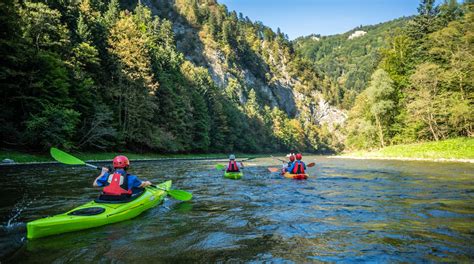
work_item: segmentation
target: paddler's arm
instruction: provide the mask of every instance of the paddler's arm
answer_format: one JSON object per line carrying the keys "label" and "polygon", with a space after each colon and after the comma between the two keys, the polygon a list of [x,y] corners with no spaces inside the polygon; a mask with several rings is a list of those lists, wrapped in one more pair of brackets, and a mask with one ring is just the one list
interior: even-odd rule
{"label": "paddler's arm", "polygon": [[149,186],[153,184],[149,181],[142,181],[142,182],[139,187],[140,188],[144,188]]}
{"label": "paddler's arm", "polygon": [[295,163],[292,163],[292,165],[288,167],[287,171],[290,172],[292,171],[295,165]]}
{"label": "paddler's arm", "polygon": [[153,184],[149,181],[141,181],[137,176],[133,175],[129,175],[128,177],[129,183],[129,185],[128,185],[130,189],[133,188],[144,188]]}
{"label": "paddler's arm", "polygon": [[94,181],[93,184],[94,187],[100,187],[103,185],[99,185],[98,180],[106,174],[104,173],[108,173],[109,169],[108,171],[108,168],[104,167],[103,166],[100,174]]}

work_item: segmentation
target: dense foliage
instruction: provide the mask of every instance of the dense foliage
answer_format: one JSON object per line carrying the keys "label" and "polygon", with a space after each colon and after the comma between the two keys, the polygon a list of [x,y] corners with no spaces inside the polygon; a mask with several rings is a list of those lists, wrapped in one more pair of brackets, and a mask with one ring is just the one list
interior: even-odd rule
{"label": "dense foliage", "polygon": [[[460,4],[453,0],[436,7],[433,0],[423,0],[420,5],[420,14],[412,18],[404,18],[374,26],[358,27],[368,34],[348,40],[349,33],[327,37],[311,36],[292,42],[280,30],[275,31],[236,12],[231,12],[214,0],[147,1],[149,8],[130,0],[36,1],[5,0],[0,2],[0,79],[2,107],[0,117],[2,123],[1,146],[8,149],[44,149],[52,146],[90,150],[96,149],[171,152],[261,152],[283,150],[314,151],[324,152],[342,149],[341,130],[347,135],[346,144],[349,148],[370,148],[400,143],[472,135],[473,113],[473,7],[471,1]],[[320,95],[339,107],[351,110],[344,128],[323,123],[319,118]],[[282,98],[277,92],[288,88],[292,97]]]}
{"label": "dense foliage", "polygon": [[[355,101],[355,97],[365,89],[372,73],[374,72],[380,60],[380,49],[388,45],[387,39],[399,33],[399,29],[406,24],[409,18],[402,18],[376,25],[364,26],[360,26],[350,31],[343,34],[328,36],[312,35],[295,39],[294,44],[295,48],[299,55],[310,60],[314,63],[313,70],[321,75],[323,80],[323,91],[327,100],[345,109],[350,109]],[[367,33],[363,36],[352,38],[349,37],[357,31],[362,31]]]}
{"label": "dense foliage", "polygon": [[[418,8],[419,14],[413,18],[393,21],[379,26],[377,31],[368,29],[367,34],[355,39],[341,39],[348,34],[313,42],[304,39],[297,41],[298,49],[302,56],[311,58],[317,67],[321,67],[335,91],[330,97],[344,107],[350,107],[349,118],[345,126],[346,146],[351,149],[363,149],[383,147],[388,145],[428,140],[439,140],[453,137],[473,135],[474,110],[473,106],[474,72],[474,4],[469,0],[461,4],[454,0],[446,1],[437,7],[434,0],[422,0]],[[362,49],[367,49],[361,54],[350,54]]]}
{"label": "dense foliage", "polygon": [[[296,120],[290,120],[287,114],[274,105],[270,107],[268,102],[251,87],[244,91],[246,100],[240,101],[237,92],[242,84],[242,79],[236,78],[221,90],[212,79],[207,68],[197,66],[177,50],[171,21],[152,15],[149,8],[126,1],[113,0],[104,2],[95,0],[73,1],[23,1],[7,0],[0,3],[1,20],[0,75],[2,106],[0,120],[3,124],[1,146],[12,149],[40,149],[55,146],[66,148],[177,152],[218,152],[231,151],[254,152],[292,149],[317,150],[319,141],[309,141],[301,123]],[[208,5],[197,5],[197,1],[176,1],[175,6],[167,5],[177,10],[195,27],[201,27],[204,38],[224,52],[229,65],[243,64],[268,82],[281,72],[275,68],[278,62],[268,63],[272,56],[265,45],[272,45],[273,53],[283,52],[288,60],[293,56],[289,40],[280,32],[275,33],[260,23],[253,23],[226,10],[224,6],[210,0]],[[236,68],[232,66],[225,70],[235,73]]]}

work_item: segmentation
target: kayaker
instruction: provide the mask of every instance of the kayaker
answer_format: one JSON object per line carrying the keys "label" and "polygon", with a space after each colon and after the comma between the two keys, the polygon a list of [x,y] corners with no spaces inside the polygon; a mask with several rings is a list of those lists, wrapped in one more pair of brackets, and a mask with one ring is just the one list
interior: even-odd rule
{"label": "kayaker", "polygon": [[289,162],[285,164],[283,164],[282,172],[285,173],[289,170],[287,169],[290,168],[293,164],[295,160],[295,156],[294,155],[290,155],[289,158]]}
{"label": "kayaker", "polygon": [[133,188],[144,188],[153,184],[149,181],[141,181],[137,176],[128,174],[127,171],[129,167],[130,163],[127,157],[122,155],[116,156],[113,160],[113,164],[114,170],[112,174],[110,173],[108,168],[103,167],[101,173],[94,181],[93,186],[96,187],[104,187],[103,194],[109,196],[131,196]]}
{"label": "kayaker", "polygon": [[[229,157],[229,162],[227,166],[226,167],[226,172],[239,172],[241,167],[242,169],[244,166],[242,162],[237,162],[235,160],[235,155],[231,154]],[[240,168],[239,166],[238,163],[240,163],[240,164]]]}
{"label": "kayaker", "polygon": [[301,162],[302,156],[302,154],[298,153],[295,156],[296,160],[290,167],[287,171],[292,174],[304,174],[306,169],[306,166],[304,162],[302,160]]}

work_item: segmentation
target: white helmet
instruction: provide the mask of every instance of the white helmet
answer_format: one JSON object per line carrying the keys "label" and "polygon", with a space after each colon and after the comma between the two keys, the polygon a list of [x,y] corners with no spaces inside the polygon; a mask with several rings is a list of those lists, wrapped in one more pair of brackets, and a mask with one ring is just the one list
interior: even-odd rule
{"label": "white helmet", "polygon": [[233,154],[232,153],[229,157],[230,160],[235,160],[235,155]]}

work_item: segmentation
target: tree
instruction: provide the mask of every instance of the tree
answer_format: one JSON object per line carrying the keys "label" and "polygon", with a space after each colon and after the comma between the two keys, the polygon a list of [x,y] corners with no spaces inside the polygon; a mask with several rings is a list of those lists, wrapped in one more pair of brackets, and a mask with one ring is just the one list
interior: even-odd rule
{"label": "tree", "polygon": [[412,89],[409,94],[409,101],[407,105],[407,109],[411,116],[410,115],[411,122],[421,122],[419,130],[421,137],[428,130],[434,140],[437,141],[441,138],[445,138],[446,134],[446,129],[445,125],[447,120],[446,108],[447,104],[446,97],[447,93],[442,93],[440,81],[441,70],[438,65],[430,63],[425,63],[418,66],[416,71],[410,78]]}
{"label": "tree", "polygon": [[151,71],[151,60],[149,54],[147,45],[149,36],[146,30],[141,30],[141,27],[148,27],[143,21],[149,21],[150,15],[149,11],[138,12],[137,14],[132,15],[122,11],[119,18],[110,30],[108,42],[110,46],[109,51],[116,59],[114,75],[116,79],[115,88],[112,92],[112,96],[116,102],[117,111],[119,114],[118,119],[121,135],[126,141],[138,143],[151,147],[153,144],[151,138],[154,124],[151,121],[156,106],[151,95],[155,94],[158,87],[155,77]]}
{"label": "tree", "polygon": [[413,54],[414,44],[412,40],[401,32],[395,36],[388,39],[390,47],[381,49],[382,56],[383,56],[380,63],[380,67],[386,71],[394,82],[397,87],[406,87],[408,84],[408,72],[412,69],[413,65]]}
{"label": "tree", "polygon": [[260,118],[260,112],[259,105],[257,101],[257,97],[255,92],[254,89],[251,89],[249,93],[247,102],[245,104],[245,111],[250,118]]}
{"label": "tree", "polygon": [[20,13],[22,20],[23,30],[22,28],[24,38],[35,46],[37,51],[41,49],[50,50],[61,52],[61,48],[68,42],[67,30],[66,26],[61,23],[61,15],[57,10],[53,10],[43,3],[39,3],[25,2],[25,8],[20,9]]}
{"label": "tree", "polygon": [[107,26],[110,27],[115,24],[116,20],[120,17],[120,11],[119,13],[120,7],[119,0],[111,0],[108,5],[107,7],[107,11],[104,13],[103,18]]}
{"label": "tree", "polygon": [[438,26],[435,19],[439,13],[439,7],[435,5],[435,0],[421,0],[418,9],[418,15],[409,23],[408,32],[409,35],[412,39],[421,41],[424,36],[437,30]]}
{"label": "tree", "polygon": [[20,8],[16,0],[0,1],[0,94],[1,102],[0,121],[3,125],[0,135],[2,138],[0,145],[11,144],[9,145],[17,144],[22,131],[23,113],[20,102],[24,100],[19,95],[22,88],[25,83],[26,72],[24,68],[28,61],[28,54],[32,52],[30,46],[22,37],[21,26],[21,18],[19,12]]}
{"label": "tree", "polygon": [[72,147],[72,138],[76,132],[76,127],[79,122],[80,114],[73,110],[59,107],[52,105],[46,105],[43,111],[38,114],[33,115],[26,121],[26,138],[32,145],[41,145],[45,150],[53,146],[59,146],[68,149]]}
{"label": "tree", "polygon": [[[140,30],[139,26],[141,26],[134,21],[134,17],[122,11],[119,19],[111,30],[109,38],[110,52],[120,59],[120,67],[123,73],[131,80],[141,82],[146,86],[150,93],[154,93],[158,87],[158,83],[154,79],[153,73],[149,69],[151,64],[146,45],[149,37],[146,33]],[[144,15],[149,16],[149,12]]]}
{"label": "tree", "polygon": [[377,127],[379,140],[382,147],[385,147],[385,139],[388,127],[393,119],[393,110],[395,106],[394,97],[394,93],[393,82],[385,71],[381,69],[374,72],[371,78],[370,84],[367,89],[366,92],[368,100],[368,104],[370,105],[370,112],[374,118],[376,127]]}
{"label": "tree", "polygon": [[474,46],[472,43],[471,37],[474,32],[474,13],[468,13],[465,18],[459,21],[453,21],[446,27],[429,35],[429,39],[431,46],[429,52],[438,63],[442,63],[447,68],[446,77],[450,86],[450,90],[459,91],[464,99],[465,98],[474,91],[474,79],[469,77],[474,74]]}
{"label": "tree", "polygon": [[447,26],[449,22],[459,19],[462,15],[462,11],[461,7],[458,3],[457,0],[445,0],[443,4],[440,6],[439,10],[440,10],[438,19],[441,26],[445,27]]}
{"label": "tree", "polygon": [[358,95],[355,101],[354,105],[350,111],[345,126],[347,136],[345,144],[351,149],[368,149],[372,148],[376,146],[380,140],[377,140],[377,129],[372,120],[371,115],[371,111],[367,92],[365,91]]}

